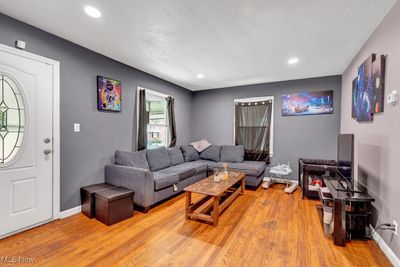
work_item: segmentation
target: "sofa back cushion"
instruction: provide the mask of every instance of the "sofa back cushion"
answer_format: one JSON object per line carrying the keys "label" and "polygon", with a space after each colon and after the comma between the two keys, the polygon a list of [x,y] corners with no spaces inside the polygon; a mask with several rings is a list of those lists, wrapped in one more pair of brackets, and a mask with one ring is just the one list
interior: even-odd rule
{"label": "sofa back cushion", "polygon": [[186,162],[198,160],[199,159],[199,155],[195,148],[191,145],[183,145],[180,147],[183,154],[184,159]]}
{"label": "sofa back cushion", "polygon": [[224,145],[221,149],[221,161],[223,162],[227,162],[240,163],[244,161],[244,156],[245,152],[244,147],[243,145],[231,146]]}
{"label": "sofa back cushion", "polygon": [[170,167],[170,161],[168,153],[166,148],[165,147],[161,147],[159,148],[146,150],[146,154],[148,163],[151,171],[157,171],[165,168]]}
{"label": "sofa back cushion", "polygon": [[115,153],[115,162],[117,165],[121,165],[134,167],[141,168],[149,170],[149,165],[146,156],[146,151],[127,152],[125,151],[117,150]]}
{"label": "sofa back cushion", "polygon": [[175,147],[171,148],[168,148],[167,150],[169,155],[170,163],[171,166],[174,166],[185,162],[182,152],[179,147]]}
{"label": "sofa back cushion", "polygon": [[210,160],[217,162],[220,161],[221,151],[221,146],[217,146],[213,145],[211,146],[200,153],[200,157],[201,159]]}

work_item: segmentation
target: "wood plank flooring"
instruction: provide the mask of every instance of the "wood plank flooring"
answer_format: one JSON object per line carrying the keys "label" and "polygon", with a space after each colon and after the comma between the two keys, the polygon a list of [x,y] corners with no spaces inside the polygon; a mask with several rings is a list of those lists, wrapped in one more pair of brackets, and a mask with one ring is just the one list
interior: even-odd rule
{"label": "wood plank flooring", "polygon": [[219,226],[217,227],[194,221],[185,221],[185,197],[181,195],[151,210],[148,214],[135,213],[134,217],[118,224],[108,227],[94,219],[90,220],[80,213],[60,221],[56,221],[0,241],[0,256],[31,257],[36,259],[35,264],[41,266],[252,266],[391,266],[388,260],[373,241],[353,241],[344,248],[334,246],[331,239],[324,236],[316,208],[318,201],[312,200],[302,200],[299,189],[293,195],[284,194],[282,185],[275,185],[267,190],[260,188],[256,191],[246,190],[245,195],[241,196],[221,215]]}

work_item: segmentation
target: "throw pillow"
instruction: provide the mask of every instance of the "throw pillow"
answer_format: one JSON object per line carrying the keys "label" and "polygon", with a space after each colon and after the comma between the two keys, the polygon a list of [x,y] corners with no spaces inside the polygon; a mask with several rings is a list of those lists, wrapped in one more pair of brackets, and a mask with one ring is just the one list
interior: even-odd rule
{"label": "throw pillow", "polygon": [[149,167],[148,162],[146,156],[146,152],[144,151],[129,152],[118,150],[115,153],[115,162],[117,165],[121,165],[134,167],[141,168],[149,170]]}
{"label": "throw pillow", "polygon": [[203,151],[202,153],[201,151],[200,157],[201,159],[210,160],[217,162],[220,161],[221,150],[221,146],[217,146],[213,145]]}
{"label": "throw pillow", "polygon": [[172,166],[174,166],[182,163],[185,162],[182,152],[179,147],[174,147],[172,148],[168,148],[167,150],[168,152],[171,165]]}
{"label": "throw pillow", "polygon": [[224,145],[226,146],[222,146],[221,151],[221,161],[223,162],[227,162],[240,163],[244,161],[244,156],[245,152],[244,147],[243,145],[232,146],[228,146]]}
{"label": "throw pillow", "polygon": [[170,167],[170,161],[168,153],[166,148],[164,147],[160,147],[162,148],[150,149],[146,150],[146,154],[148,163],[151,171],[157,171],[165,168]]}
{"label": "throw pillow", "polygon": [[212,145],[206,140],[204,139],[202,140],[190,143],[190,145],[191,145],[200,153]]}
{"label": "throw pillow", "polygon": [[183,145],[179,148],[181,148],[183,155],[184,159],[186,162],[198,160],[199,159],[199,155],[195,148],[191,145]]}

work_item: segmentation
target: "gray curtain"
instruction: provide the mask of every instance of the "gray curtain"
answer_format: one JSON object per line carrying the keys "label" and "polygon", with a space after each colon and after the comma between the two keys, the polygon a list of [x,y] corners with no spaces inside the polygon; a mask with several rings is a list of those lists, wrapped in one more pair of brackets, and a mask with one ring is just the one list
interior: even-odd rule
{"label": "gray curtain", "polygon": [[245,151],[245,159],[248,160],[265,161],[268,165],[270,162],[270,130],[271,124],[272,102],[271,100],[265,101],[242,103],[235,103],[235,145],[244,145]]}
{"label": "gray curtain", "polygon": [[138,150],[142,150],[146,149],[147,145],[147,126],[149,122],[149,113],[146,108],[146,99],[145,90],[139,90],[139,101],[138,106],[139,104],[138,131]]}
{"label": "gray curtain", "polygon": [[169,127],[169,131],[170,143],[168,147],[173,147],[175,146],[177,141],[176,128],[175,116],[174,105],[174,98],[169,96],[169,97],[166,98],[167,104],[167,109],[168,115],[167,113]]}

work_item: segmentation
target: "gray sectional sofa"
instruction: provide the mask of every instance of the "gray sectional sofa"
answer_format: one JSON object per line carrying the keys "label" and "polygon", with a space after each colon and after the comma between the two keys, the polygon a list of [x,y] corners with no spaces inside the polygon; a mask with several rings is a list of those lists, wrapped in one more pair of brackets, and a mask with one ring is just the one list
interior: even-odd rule
{"label": "gray sectional sofa", "polygon": [[239,171],[246,173],[245,184],[254,188],[259,186],[263,178],[266,165],[265,162],[253,161],[244,161],[244,150],[243,146],[212,146],[199,153],[190,145],[172,148],[160,148],[135,152],[116,151],[115,156],[115,164],[105,166],[105,179],[107,183],[117,186],[122,186],[130,189],[135,192],[134,199],[135,204],[143,208],[147,211],[151,206],[182,191],[185,187],[203,179],[212,173],[215,168],[223,168],[223,164],[227,163],[229,170]]}

